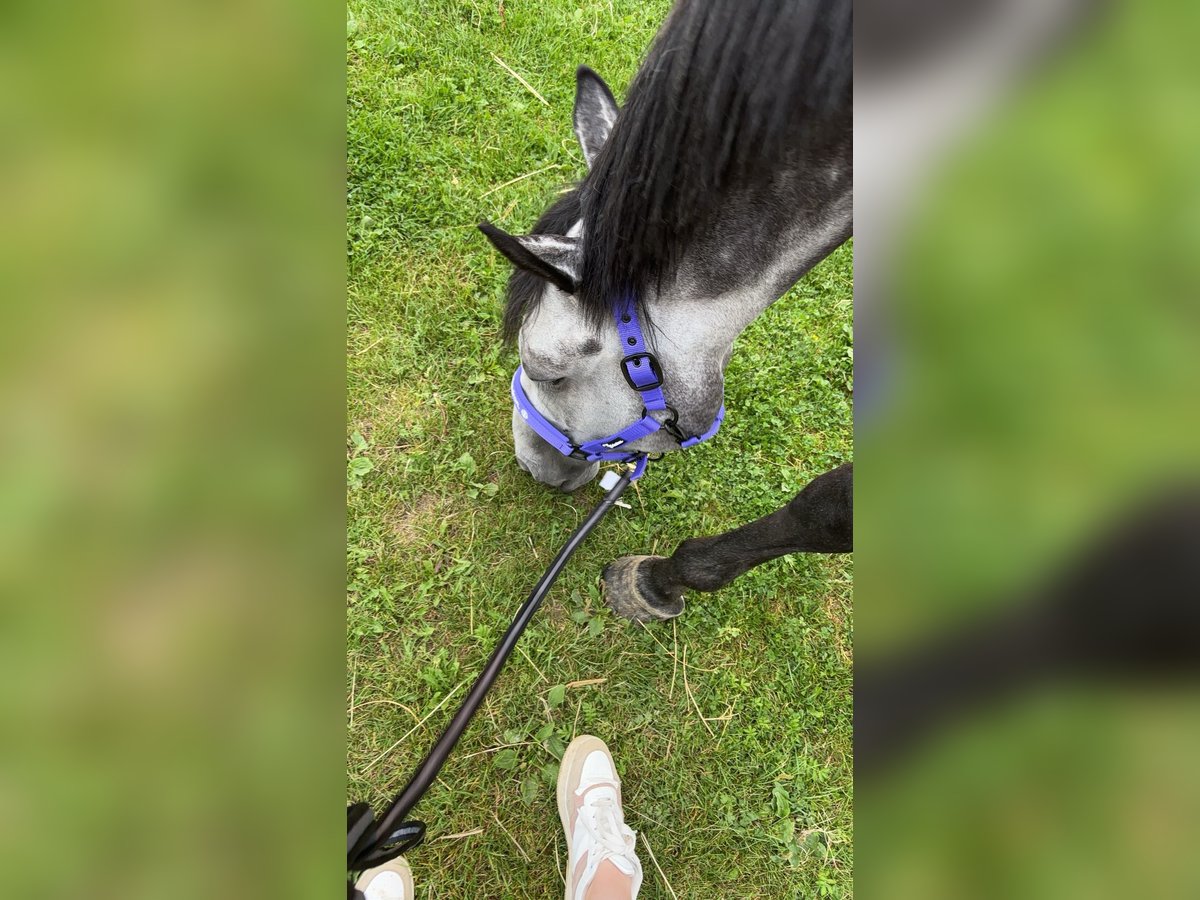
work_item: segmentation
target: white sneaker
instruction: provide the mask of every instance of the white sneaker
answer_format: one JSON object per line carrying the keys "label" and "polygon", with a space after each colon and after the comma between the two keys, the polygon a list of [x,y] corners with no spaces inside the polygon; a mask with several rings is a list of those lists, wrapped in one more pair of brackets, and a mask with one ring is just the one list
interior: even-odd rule
{"label": "white sneaker", "polygon": [[558,808],[568,844],[568,867],[566,879],[566,900],[583,900],[601,863],[607,860],[622,873],[630,877],[632,885],[631,898],[636,898],[642,882],[642,868],[635,851],[635,833],[624,822],[619,781],[611,755],[605,743],[593,736],[581,735],[569,745],[561,761],[557,787]]}
{"label": "white sneaker", "polygon": [[401,856],[377,867],[364,871],[355,883],[355,887],[365,895],[368,900],[414,900],[415,894],[410,867]]}

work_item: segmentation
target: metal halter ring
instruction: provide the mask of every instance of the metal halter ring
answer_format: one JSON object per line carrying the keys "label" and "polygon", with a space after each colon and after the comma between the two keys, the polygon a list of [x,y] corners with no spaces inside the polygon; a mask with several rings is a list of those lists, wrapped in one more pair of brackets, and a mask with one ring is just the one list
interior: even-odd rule
{"label": "metal halter ring", "polygon": [[[669,417],[660,423],[662,427],[677,443],[681,443],[689,438],[687,437],[678,426],[678,413],[673,406],[667,405],[665,408]],[[643,416],[649,416],[649,412],[643,405]]]}

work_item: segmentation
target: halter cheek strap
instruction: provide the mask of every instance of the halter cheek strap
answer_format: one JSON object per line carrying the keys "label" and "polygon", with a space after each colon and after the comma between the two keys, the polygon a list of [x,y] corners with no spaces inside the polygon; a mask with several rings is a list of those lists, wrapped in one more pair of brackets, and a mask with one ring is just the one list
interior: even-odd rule
{"label": "halter cheek strap", "polygon": [[[664,377],[660,363],[646,345],[632,298],[628,298],[614,310],[615,323],[625,354],[620,363],[622,375],[631,388],[640,395],[643,406],[643,417],[619,431],[606,437],[578,444],[541,414],[532,403],[521,384],[522,367],[518,366],[512,380],[512,396],[515,407],[524,422],[547,443],[564,456],[587,461],[612,461],[634,463],[635,467],[630,480],[635,480],[643,474],[648,458],[645,452],[620,450],[624,446],[665,428],[679,443],[682,450],[713,437],[717,433],[723,421],[725,410],[722,404],[710,428],[700,435],[685,436],[677,426],[677,414],[666,402],[662,389]],[[665,410],[669,415],[665,422],[658,421],[650,413]]]}

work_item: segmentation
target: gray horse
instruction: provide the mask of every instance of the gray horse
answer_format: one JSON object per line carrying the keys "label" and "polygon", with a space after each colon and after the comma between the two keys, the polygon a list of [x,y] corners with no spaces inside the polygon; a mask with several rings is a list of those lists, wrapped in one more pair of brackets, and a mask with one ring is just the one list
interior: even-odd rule
{"label": "gray horse", "polygon": [[[849,237],[852,229],[851,42],[849,0],[758,0],[749,4],[684,2],[673,9],[619,108],[607,84],[586,66],[579,67],[573,121],[590,172],[582,182],[548,208],[529,235],[513,236],[485,223],[479,227],[514,266],[505,314],[506,338],[516,339],[524,372],[521,385],[538,410],[577,443],[612,434],[643,415],[640,399],[620,374],[623,351],[610,311],[619,298],[632,296],[665,376],[663,391],[685,435],[707,430],[722,402],[724,372],[738,334],[807,272]],[[686,542],[672,559],[628,556],[606,568],[607,599],[619,613],[634,618],[667,618],[683,611],[682,589],[714,590],[764,560],[794,551],[846,552],[851,549],[851,473],[848,464],[819,478],[781,511],[726,535]],[[541,483],[571,492],[594,478],[599,464],[562,456],[514,414],[513,426],[517,463]],[[621,449],[658,453],[679,449],[678,441],[665,429]]]}

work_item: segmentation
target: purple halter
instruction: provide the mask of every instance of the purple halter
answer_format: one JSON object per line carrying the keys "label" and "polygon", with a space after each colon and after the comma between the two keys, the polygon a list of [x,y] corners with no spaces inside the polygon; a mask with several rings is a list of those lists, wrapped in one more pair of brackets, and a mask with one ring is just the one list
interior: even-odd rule
{"label": "purple halter", "polygon": [[[676,411],[666,403],[662,390],[664,377],[660,363],[646,345],[636,312],[636,306],[630,297],[613,311],[619,336],[626,353],[620,363],[622,374],[631,388],[640,394],[643,405],[643,417],[610,436],[578,444],[541,414],[534,406],[521,385],[522,366],[518,366],[512,380],[512,395],[514,404],[522,419],[547,443],[564,456],[587,461],[612,461],[633,463],[635,467],[630,480],[635,480],[643,474],[648,460],[646,452],[620,451],[622,447],[664,428],[685,449],[710,438],[718,432],[725,414],[723,403],[711,427],[701,435],[687,436],[678,428]],[[667,421],[659,422],[650,413],[664,410],[668,412]]]}

